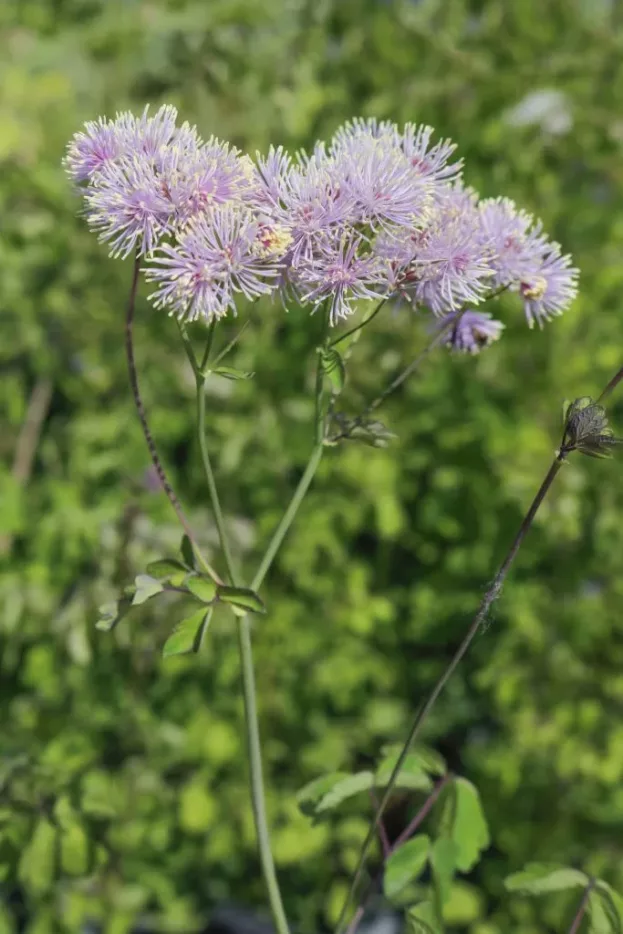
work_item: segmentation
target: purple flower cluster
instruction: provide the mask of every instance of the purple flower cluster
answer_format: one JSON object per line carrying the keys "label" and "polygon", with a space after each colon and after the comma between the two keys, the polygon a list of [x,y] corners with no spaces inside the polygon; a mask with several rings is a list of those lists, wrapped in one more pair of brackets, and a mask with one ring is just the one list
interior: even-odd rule
{"label": "purple flower cluster", "polygon": [[547,239],[540,224],[507,199],[482,200],[461,182],[462,163],[453,160],[455,146],[447,140],[434,141],[429,127],[356,119],[342,126],[327,144],[318,143],[311,154],[300,153],[294,159],[280,147],[253,161],[214,137],[204,143],[189,124],[178,126],[175,108],[164,106],[150,117],[147,108],[139,118],[127,113],[89,124],[72,140],[64,163],[70,177],[83,188],[87,221],[110,246],[111,255],[144,254],[148,279],[156,284],[153,302],[182,318],[211,320],[235,309],[238,294],[250,300],[278,289],[287,300],[327,308],[332,325],[353,313],[359,300],[399,298],[444,320],[457,315],[449,345],[472,352],[498,338],[503,325],[471,309],[504,289],[519,294],[530,326],[562,313],[576,295],[578,274],[557,244]]}

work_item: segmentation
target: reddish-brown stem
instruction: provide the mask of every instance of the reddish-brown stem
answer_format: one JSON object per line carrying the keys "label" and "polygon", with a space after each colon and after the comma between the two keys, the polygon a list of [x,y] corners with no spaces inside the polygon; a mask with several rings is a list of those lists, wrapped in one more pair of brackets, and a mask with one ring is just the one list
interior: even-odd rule
{"label": "reddish-brown stem", "polygon": [[591,893],[595,886],[596,880],[591,878],[585,890],[581,901],[568,933],[569,934],[578,934],[583,919],[587,909]]}
{"label": "reddish-brown stem", "polygon": [[[452,777],[448,772],[437,784],[425,802],[397,839],[390,845],[387,840],[387,850],[383,844],[383,853],[384,861],[405,842],[410,839],[432,809],[443,789]],[[345,934],[355,934],[359,925],[365,914],[370,899],[379,886],[382,878],[383,869],[371,881],[356,910]]]}
{"label": "reddish-brown stem", "polygon": [[611,393],[616,387],[623,378],[623,366],[610,381],[604,389],[596,401],[601,404]]}
{"label": "reddish-brown stem", "polygon": [[133,399],[151,459],[161,486],[176,514],[181,525],[192,544],[196,554],[209,576],[218,583],[222,581],[203,556],[196,542],[196,538],[184,513],[182,506],[169,481],[164,467],[158,453],[148,422],[145,408],[140,391],[134,351],[133,334],[134,311],[135,307],[140,267],[140,258],[137,254],[134,262],[133,273],[127,308],[125,324],[125,344],[129,376]]}
{"label": "reddish-brown stem", "polygon": [[408,840],[426,817],[433,807],[442,791],[449,781],[452,776],[448,773],[439,781],[425,802],[396,840],[393,845],[392,850],[396,848]]}
{"label": "reddish-brown stem", "polygon": [[[391,850],[391,846],[384,823],[383,821],[380,821],[378,829],[379,837],[384,857],[384,858],[388,856]],[[378,801],[374,792],[370,789],[370,797],[374,809],[378,809]]]}

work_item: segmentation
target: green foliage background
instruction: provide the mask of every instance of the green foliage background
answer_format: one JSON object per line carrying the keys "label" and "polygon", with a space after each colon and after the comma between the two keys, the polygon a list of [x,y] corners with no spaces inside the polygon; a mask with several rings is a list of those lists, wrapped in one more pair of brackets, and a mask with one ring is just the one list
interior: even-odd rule
{"label": "green foliage background", "polygon": [[[328,456],[263,593],[271,615],[256,627],[255,644],[273,840],[289,912],[304,933],[333,920],[366,826],[365,803],[316,828],[295,811],[294,791],[325,770],[366,766],[384,744],[402,738],[411,712],[448,659],[549,463],[559,437],[562,400],[599,391],[622,361],[623,15],[617,0],[264,0],[5,0],[0,6],[0,419],[0,524],[6,537],[0,577],[1,739],[0,859],[4,893],[20,885],[32,920],[28,934],[79,930],[84,917],[104,918],[107,934],[121,934],[141,914],[164,930],[199,931],[219,900],[264,907],[247,791],[235,637],[226,621],[217,622],[201,658],[162,661],[159,650],[171,627],[168,611],[150,606],[108,636],[94,631],[95,610],[154,558],[176,550],[180,535],[167,501],[144,484],[148,460],[126,384],[122,317],[131,268],[111,261],[87,231],[59,165],[65,142],[84,120],[148,102],[177,104],[184,118],[251,151],[282,142],[292,148],[310,144],[354,114],[430,123],[461,146],[468,181],[486,195],[507,194],[538,215],[582,269],[581,295],[571,310],[540,333],[529,331],[514,303],[502,306],[508,326],[502,341],[476,360],[437,355],[384,412],[399,441],[386,451],[346,446]],[[426,738],[481,789],[494,844],[454,898],[450,929],[477,934],[562,931],[565,900],[528,901],[503,892],[502,879],[530,859],[567,862],[623,887],[623,490],[620,463],[573,460],[544,506],[489,625],[436,709]],[[211,428],[222,494],[238,553],[250,571],[308,454],[315,319],[265,304],[257,309],[237,362],[257,372],[253,382],[213,386]],[[141,299],[137,337],[142,383],[158,442],[203,542],[216,540],[193,440],[192,385],[172,322]],[[406,313],[380,316],[355,351],[345,400],[355,411],[426,338]],[[507,115],[526,95],[544,88],[563,93],[572,123],[558,134],[537,123],[514,125]],[[13,475],[15,453],[33,389],[53,392],[29,479],[21,484]],[[0,906],[0,932],[15,931],[22,908]],[[611,412],[621,434],[623,407],[616,399]]]}

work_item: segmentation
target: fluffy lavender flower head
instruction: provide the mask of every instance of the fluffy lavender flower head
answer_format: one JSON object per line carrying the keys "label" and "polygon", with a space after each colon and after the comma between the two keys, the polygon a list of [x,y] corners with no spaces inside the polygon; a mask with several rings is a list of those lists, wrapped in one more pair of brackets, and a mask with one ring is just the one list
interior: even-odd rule
{"label": "fluffy lavender flower head", "polygon": [[136,249],[142,254],[153,250],[163,236],[172,231],[175,217],[174,206],[163,187],[159,176],[152,163],[137,156],[110,163],[105,169],[98,173],[97,182],[88,188],[85,194],[86,217],[90,227],[99,233],[100,241],[109,243],[111,257],[127,257],[129,253]]}
{"label": "fluffy lavender flower head", "polygon": [[415,169],[401,148],[398,128],[388,123],[356,122],[339,130],[328,149],[339,188],[347,192],[353,204],[354,212],[353,220],[359,224],[369,226],[373,232],[386,231],[401,227],[420,228],[426,222],[432,202],[432,183]]}
{"label": "fluffy lavender flower head", "polygon": [[292,160],[290,155],[283,146],[275,147],[271,145],[266,156],[256,152],[256,162],[254,167],[255,177],[252,195],[255,202],[260,208],[277,209],[281,207],[288,185],[288,181],[292,168]]}
{"label": "fluffy lavender flower head", "polygon": [[378,299],[387,295],[387,280],[385,268],[378,258],[362,251],[364,240],[356,234],[350,237],[326,235],[318,245],[313,256],[301,263],[296,272],[294,286],[302,301],[309,302],[316,306],[327,300],[329,301],[330,321],[333,325],[353,312],[352,303],[359,299]]}
{"label": "fluffy lavender flower head", "polygon": [[251,189],[252,171],[250,162],[226,144],[213,138],[203,144],[195,129],[186,123],[176,127],[177,110],[165,105],[150,117],[147,108],[139,118],[129,113],[118,114],[114,121],[101,120],[87,125],[85,132],[78,133],[71,142],[64,162],[68,174],[77,183],[88,182],[83,189],[86,216],[90,226],[99,233],[101,240],[110,244],[111,255],[125,257],[134,250],[143,255],[151,252],[163,238],[173,235],[191,219],[217,204],[245,201]]}
{"label": "fluffy lavender flower head", "polygon": [[195,216],[207,212],[215,205],[229,203],[242,203],[250,198],[253,186],[253,167],[250,161],[226,143],[212,137],[207,142],[190,151],[185,152],[176,146],[165,153],[162,160],[161,177],[175,210],[175,219],[178,225],[182,225]]}
{"label": "fluffy lavender flower head", "polygon": [[346,122],[336,130],[332,139],[331,147],[333,151],[340,151],[349,148],[353,141],[361,139],[370,139],[381,140],[390,147],[399,147],[401,140],[401,135],[397,125],[393,122],[388,120],[379,120],[374,117],[367,118],[355,117]]}
{"label": "fluffy lavender flower head", "polygon": [[529,326],[533,328],[535,321],[540,327],[553,317],[561,315],[566,310],[577,295],[577,279],[580,271],[571,265],[571,256],[561,254],[558,244],[550,243],[549,248],[542,257],[539,266],[530,274],[525,276],[518,287],[524,303],[524,309]]}
{"label": "fluffy lavender flower head", "polygon": [[126,141],[124,135],[117,124],[104,118],[100,118],[96,121],[90,121],[85,124],[85,129],[75,134],[69,145],[63,162],[66,172],[74,182],[79,183],[89,181],[104,167],[115,162],[126,149]]}
{"label": "fluffy lavender flower head", "polygon": [[524,309],[529,325],[533,326],[535,321],[541,325],[552,317],[563,313],[577,295],[577,280],[579,271],[571,265],[571,257],[562,254],[558,244],[548,240],[542,231],[542,225],[526,212],[518,210],[509,198],[483,200],[480,206],[482,228],[495,250],[492,265],[495,275],[494,281],[496,285],[520,293],[524,301]]}
{"label": "fluffy lavender flower head", "polygon": [[[490,314],[467,310],[452,313],[441,320],[438,325],[439,329],[448,328],[443,342],[453,350],[475,354],[499,338],[504,328],[503,323],[492,318]],[[450,328],[451,321],[455,322],[454,326]]]}
{"label": "fluffy lavender flower head", "polygon": [[[102,172],[125,156],[142,154],[153,157],[164,147],[171,143],[176,132],[177,110],[169,105],[164,105],[150,118],[148,105],[139,118],[128,112],[118,113],[114,121],[103,118],[85,123],[85,130],[76,133],[69,144],[63,163],[69,177],[77,183],[93,181]],[[186,123],[182,129],[186,137],[190,129]]]}
{"label": "fluffy lavender flower head", "polygon": [[254,299],[275,289],[285,253],[290,243],[289,233],[281,228],[260,223],[248,208],[228,204],[216,206],[209,214],[202,214],[192,219],[173,246],[165,244],[156,251],[146,272],[147,279],[158,283],[157,291],[150,297],[156,307],[166,307],[181,320],[193,320],[202,318],[207,322],[220,318],[230,309],[235,313],[235,293],[241,293],[248,299]]}
{"label": "fluffy lavender flower head", "polygon": [[423,178],[436,183],[442,182],[447,183],[457,181],[460,177],[462,169],[462,161],[449,164],[449,160],[457,148],[450,140],[442,140],[431,146],[430,144],[433,128],[429,126],[420,126],[410,123],[405,125],[401,143],[404,152],[414,170]]}
{"label": "fluffy lavender flower head", "polygon": [[431,138],[434,131],[431,126],[406,123],[401,131],[395,123],[388,121],[379,121],[374,118],[354,118],[338,129],[333,138],[332,149],[337,152],[347,150],[359,140],[373,140],[380,141],[385,149],[398,149],[404,154],[417,175],[436,182],[443,181],[447,183],[457,180],[461,174],[462,162],[448,163],[457,146],[449,140],[442,140],[431,145]]}
{"label": "fluffy lavender flower head", "polygon": [[311,261],[316,247],[329,232],[343,231],[353,224],[353,203],[348,194],[339,184],[332,161],[328,159],[322,147],[318,147],[311,156],[300,155],[296,163],[292,165],[282,150],[271,150],[267,159],[258,159],[258,174],[260,182],[253,195],[254,200],[259,209],[267,210],[272,220],[291,230],[292,244],[289,256],[289,265],[295,269],[303,261]]}
{"label": "fluffy lavender flower head", "polygon": [[[436,209],[430,223],[420,236],[411,238],[410,242],[397,244],[393,255],[391,241],[385,241],[383,248],[388,261],[395,269],[394,276],[398,293],[409,298],[416,304],[427,307],[436,315],[443,315],[467,304],[480,302],[490,290],[493,271],[490,264],[492,253],[488,239],[483,233],[477,208],[477,199],[474,193],[459,185],[448,187]],[[410,254],[410,261],[401,268],[401,262]]]}

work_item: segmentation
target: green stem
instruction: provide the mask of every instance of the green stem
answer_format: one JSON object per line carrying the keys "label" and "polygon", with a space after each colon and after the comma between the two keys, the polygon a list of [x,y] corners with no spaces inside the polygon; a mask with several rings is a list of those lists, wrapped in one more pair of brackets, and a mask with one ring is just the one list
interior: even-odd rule
{"label": "green stem", "polygon": [[[251,799],[261,864],[273,920],[278,934],[290,934],[273,860],[266,811],[261,754],[261,746],[256,699],[256,691],[249,619],[245,617],[236,619],[240,656],[246,731],[251,783]],[[197,430],[201,456],[220,541],[225,560],[228,576],[232,584],[236,584],[237,579],[207,444],[205,421],[205,391],[207,379],[202,372],[207,366],[212,346],[214,330],[211,326],[201,364],[197,365],[196,357],[184,329],[180,328],[184,345],[196,378],[197,392]]]}
{"label": "green stem", "polygon": [[[243,676],[243,691],[246,715],[247,735],[251,775],[252,800],[258,840],[265,878],[275,924],[279,934],[287,934],[288,928],[275,872],[264,806],[264,794],[260,743],[249,618],[245,617],[239,620],[238,636]],[[314,447],[308,463],[290,502],[269,543],[251,584],[252,590],[257,590],[262,584],[308,490],[316,471],[323,452],[323,441],[324,423],[321,401],[323,383],[322,360],[319,354],[317,366],[315,401],[317,443]],[[319,441],[318,428],[320,423],[322,430]]]}
{"label": "green stem", "polygon": [[198,374],[196,379],[197,391],[197,430],[201,456],[219,538],[223,553],[228,576],[231,582],[235,584],[236,574],[215,480],[208,449],[205,427],[205,398],[206,378]]}
{"label": "green stem", "polygon": [[623,379],[623,366],[609,382],[600,395],[597,400],[597,403],[603,403],[603,402]]}
{"label": "green stem", "polygon": [[340,344],[340,343],[360,330],[373,320],[375,316],[379,313],[389,298],[383,298],[370,315],[366,317],[357,325],[336,338],[329,345],[330,347],[334,347]]}
{"label": "green stem", "polygon": [[273,859],[266,813],[258,716],[256,701],[256,691],[249,618],[244,617],[238,620],[238,639],[242,670],[242,678],[246,728],[251,780],[251,796],[261,863],[273,918],[278,934],[289,934],[289,928],[282,901]]}
{"label": "green stem", "polygon": [[350,438],[353,433],[357,429],[365,426],[367,418],[382,405],[385,400],[399,388],[419,367],[432,351],[444,341],[449,331],[455,327],[463,312],[459,316],[445,324],[415,359],[403,370],[391,382],[366,408],[363,412],[352,420],[344,430],[328,439],[333,443]]}
{"label": "green stem", "polygon": [[315,443],[303,474],[289,504],[268,545],[251,585],[254,590],[260,587],[285,537],[310,486],[321,459],[323,451],[326,419],[322,403],[324,382],[323,353],[329,345],[328,340],[329,317],[328,309],[325,309],[321,344],[317,349],[317,363],[315,381],[314,406],[314,427]]}
{"label": "green stem", "polygon": [[199,370],[202,374],[207,364],[212,350],[215,333],[216,320],[213,320],[209,325],[207,342],[201,362],[199,366]]}
{"label": "green stem", "polygon": [[457,319],[444,326],[415,359],[387,386],[385,390],[376,397],[368,406],[362,415],[364,419],[375,410],[392,394],[417,370],[420,365],[435,348],[444,341],[448,333],[456,324],[459,319]]}
{"label": "green stem", "polygon": [[216,367],[221,360],[232,350],[241,338],[249,325],[249,321],[246,320],[240,329],[229,342],[217,355],[213,362],[213,367]]}
{"label": "green stem", "polygon": [[324,446],[322,442],[315,446],[302,477],[290,502],[271,539],[251,584],[252,589],[257,590],[261,585],[283,541],[310,486],[322,456]]}
{"label": "green stem", "polygon": [[[282,901],[272,855],[265,805],[265,796],[262,770],[261,747],[258,718],[250,625],[248,617],[238,619],[238,638],[241,663],[245,718],[251,780],[252,805],[263,872],[273,918],[278,934],[290,934]],[[322,407],[324,376],[322,368],[322,353],[318,357],[315,388],[315,432],[316,442],[305,470],[290,502],[269,543],[251,585],[254,590],[261,585],[292,523],[316,471],[322,455],[324,443],[325,419]],[[212,331],[202,361],[199,366],[190,342],[183,328],[179,328],[197,383],[197,426],[201,455],[220,540],[230,580],[235,584],[236,576],[207,445],[205,429],[205,391],[206,377],[202,374],[208,363],[212,342]],[[328,316],[326,316],[323,334],[323,350],[327,345]]]}

